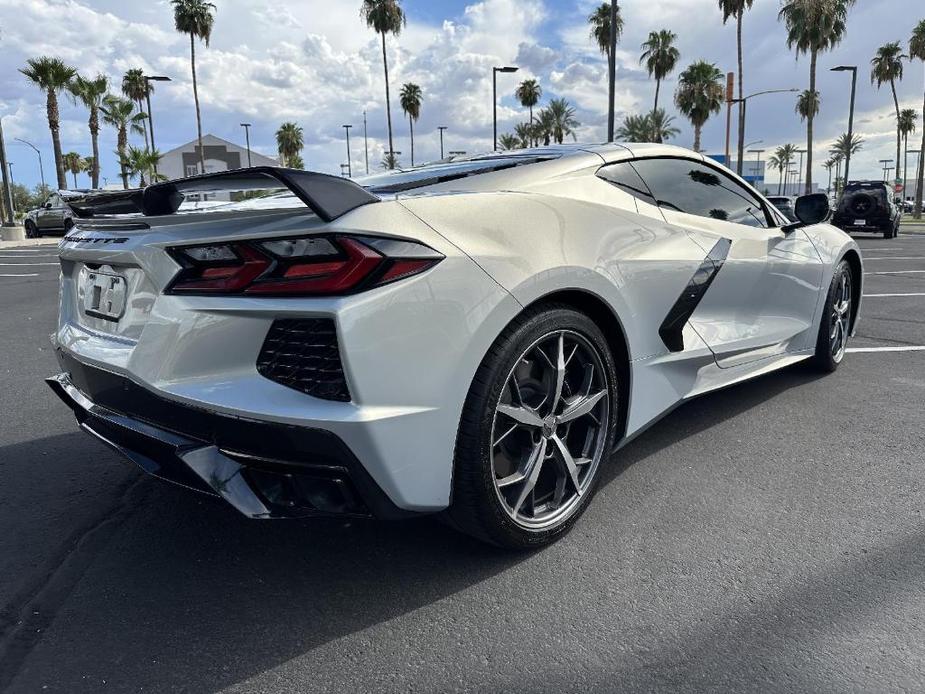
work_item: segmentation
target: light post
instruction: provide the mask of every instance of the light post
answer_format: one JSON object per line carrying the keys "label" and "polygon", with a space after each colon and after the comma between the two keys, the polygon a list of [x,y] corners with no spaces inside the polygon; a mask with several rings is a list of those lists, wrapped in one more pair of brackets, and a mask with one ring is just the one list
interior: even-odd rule
{"label": "light post", "polygon": [[[145,74],[144,78],[146,82],[146,100],[148,111],[148,119],[150,134],[152,153],[156,151],[153,120],[153,116],[151,110],[151,103],[150,96],[151,90],[148,86],[148,83],[153,81],[162,82],[171,81],[170,77],[160,75],[150,76]],[[153,164],[153,170],[156,178],[157,174],[157,161],[155,160]]]}
{"label": "light post", "polygon": [[350,147],[350,130],[353,126],[350,124],[345,124],[342,126],[345,130],[346,136],[347,164],[347,176],[352,178],[352,169]]}
{"label": "light post", "polygon": [[[916,164],[918,164],[918,161],[921,150],[917,149],[918,150],[908,150],[906,153],[906,157],[907,159],[909,154],[915,155]],[[904,199],[908,191],[906,186],[908,177],[908,166],[906,169],[906,184],[904,184]],[[913,178],[916,183],[918,180],[918,166],[916,166],[916,170]]]}
{"label": "light post", "polygon": [[617,0],[613,0],[610,4],[610,14],[609,23],[610,33],[608,45],[609,46],[608,55],[608,142],[614,142],[615,136],[615,94],[616,62],[615,53],[617,41],[617,21],[619,13],[619,8]]}
{"label": "light post", "polygon": [[761,149],[750,150],[752,149],[746,151],[750,153],[756,154],[756,160],[754,174],[756,181],[756,183],[760,173],[761,154],[767,150]]}
{"label": "light post", "polygon": [[497,143],[497,75],[499,72],[506,73],[512,73],[517,72],[519,68],[515,66],[506,66],[504,67],[492,67],[492,74],[493,102],[493,151],[497,151],[498,148]]}
{"label": "light post", "polygon": [[848,132],[848,147],[845,156],[845,161],[844,182],[847,186],[849,179],[851,155],[851,151],[853,139],[853,125],[855,105],[857,74],[857,66],[842,65],[830,69],[830,71],[837,72],[851,72],[852,76],[849,113]]}
{"label": "light post", "polygon": [[252,125],[251,123],[241,123],[240,126],[244,128],[245,132],[247,156],[248,168],[252,168],[251,149],[249,135],[249,130]]}
{"label": "light post", "polygon": [[[799,176],[803,176],[803,166],[804,156],[808,151],[804,149],[795,151],[800,155],[800,159],[798,171],[800,172]],[[796,182],[797,186],[796,190],[799,194],[799,185],[801,181],[799,177]]]}
{"label": "light post", "polygon": [[341,172],[341,176],[344,177],[350,177],[348,172],[349,170],[349,164],[342,164],[344,163],[340,164]]}
{"label": "light post", "polygon": [[2,128],[2,118],[0,118],[0,170],[2,170],[2,175],[3,197],[6,214],[2,222],[2,226],[14,226],[13,215],[13,210],[12,187],[9,181],[5,147]]}
{"label": "light post", "polygon": [[885,182],[887,181],[887,177],[888,165],[894,161],[891,159],[883,159],[878,161],[880,162],[883,174],[883,181]]}
{"label": "light post", "polygon": [[43,190],[46,187],[44,175],[43,164],[40,150],[36,146],[30,142],[20,138],[13,138],[16,140],[30,147],[35,151],[38,158],[40,169],[40,178]]}
{"label": "light post", "polygon": [[439,135],[440,141],[440,159],[443,160],[444,158],[444,131],[449,128],[446,126],[438,126]]}
{"label": "light post", "polygon": [[369,158],[368,145],[367,122],[367,113],[365,109],[363,112],[364,134],[365,165],[366,173],[368,176],[369,172]]}
{"label": "light post", "polygon": [[[794,87],[787,89],[779,89],[765,90],[754,93],[739,99],[729,99],[729,105],[730,112],[726,115],[731,117],[731,105],[734,103],[741,103],[742,111],[742,127],[739,129],[738,138],[736,173],[741,176],[742,175],[744,154],[748,146],[744,144],[745,138],[745,126],[748,100],[758,96],[770,94],[785,93],[794,93],[800,91]],[[727,118],[727,131],[729,126],[730,118]],[[729,164],[727,157],[727,167]]]}

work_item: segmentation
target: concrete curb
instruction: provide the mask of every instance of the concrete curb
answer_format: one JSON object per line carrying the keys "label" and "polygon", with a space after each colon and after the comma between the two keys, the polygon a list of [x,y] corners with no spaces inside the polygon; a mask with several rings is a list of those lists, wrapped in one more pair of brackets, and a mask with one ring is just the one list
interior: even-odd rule
{"label": "concrete curb", "polygon": [[39,247],[56,246],[60,240],[59,238],[46,238],[15,240],[0,240],[0,250],[21,247]]}

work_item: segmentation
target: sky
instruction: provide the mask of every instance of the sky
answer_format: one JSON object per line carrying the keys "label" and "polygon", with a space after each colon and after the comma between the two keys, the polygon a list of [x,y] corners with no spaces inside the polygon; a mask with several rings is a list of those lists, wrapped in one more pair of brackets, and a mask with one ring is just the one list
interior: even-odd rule
{"label": "sky", "polygon": [[[387,145],[383,70],[380,39],[361,21],[359,0],[213,0],[217,8],[211,44],[197,44],[197,66],[204,132],[243,144],[242,122],[252,122],[251,147],[272,157],[276,151],[274,133],[283,121],[292,120],[304,127],[306,168],[336,174],[347,157],[341,124],[353,123],[351,160],[355,173],[364,171],[363,110],[367,111],[370,168],[378,168]],[[446,125],[445,150],[486,151],[492,147],[491,67],[516,64],[519,73],[498,75],[500,134],[528,118],[512,94],[518,83],[529,76],[540,81],[544,100],[563,96],[577,109],[579,142],[605,141],[607,105],[606,62],[589,36],[587,20],[596,3],[590,0],[402,0],[408,24],[398,37],[387,37],[395,144],[403,164],[409,164],[409,126],[396,97],[402,83],[417,82],[423,91],[421,118],[415,125],[416,162],[439,158],[438,126]],[[141,67],[149,74],[169,75],[173,82],[157,84],[152,106],[158,148],[162,153],[196,138],[188,37],[175,33],[169,0],[0,0],[0,113],[15,181],[31,186],[40,181],[37,154],[14,138],[32,141],[42,152],[47,181],[54,179],[51,140],[45,116],[45,96],[18,72],[29,57],[58,56],[86,75],[108,74],[116,90],[126,69]],[[850,13],[846,40],[818,60],[822,108],[816,122],[816,162],[824,161],[833,140],[847,129],[850,77],[827,69],[838,64],[859,65],[855,129],[866,142],[852,163],[852,177],[882,177],[880,159],[895,158],[895,118],[888,84],[879,90],[869,80],[869,62],[879,45],[898,40],[906,47],[912,29],[925,15],[921,0],[860,0]],[[640,45],[651,31],[666,28],[678,34],[680,67],[662,86],[660,105],[666,106],[680,132],[671,143],[692,147],[693,130],[671,103],[678,72],[695,59],[713,61],[723,72],[735,70],[735,24],[724,25],[716,0],[620,0],[625,26],[617,57],[617,119],[651,109],[655,86],[639,63]],[[776,18],[780,0],[756,0],[744,23],[745,92],[808,87],[809,60],[787,49],[785,28]],[[749,102],[746,141],[766,151],[790,141],[804,148],[806,129],[794,109],[796,94],[763,95]],[[61,96],[61,135],[63,150],[90,154],[86,110]],[[919,61],[908,65],[898,92],[901,107],[922,111],[925,69]],[[725,113],[711,118],[703,132],[703,149],[720,154],[725,146]],[[102,175],[116,183],[115,131],[104,126],[101,136]],[[828,174],[819,165],[813,177],[825,181]]]}

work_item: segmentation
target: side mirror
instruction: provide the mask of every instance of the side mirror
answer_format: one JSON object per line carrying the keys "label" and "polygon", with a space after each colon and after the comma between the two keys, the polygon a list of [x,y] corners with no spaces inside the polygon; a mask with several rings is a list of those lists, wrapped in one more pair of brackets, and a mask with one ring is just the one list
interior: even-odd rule
{"label": "side mirror", "polygon": [[798,197],[795,202],[794,209],[795,215],[799,221],[782,228],[785,233],[789,233],[799,228],[823,222],[827,219],[830,213],[830,204],[827,195],[823,193],[816,193]]}
{"label": "side mirror", "polygon": [[52,203],[50,202],[46,202],[43,206],[44,209],[51,209],[52,207]]}

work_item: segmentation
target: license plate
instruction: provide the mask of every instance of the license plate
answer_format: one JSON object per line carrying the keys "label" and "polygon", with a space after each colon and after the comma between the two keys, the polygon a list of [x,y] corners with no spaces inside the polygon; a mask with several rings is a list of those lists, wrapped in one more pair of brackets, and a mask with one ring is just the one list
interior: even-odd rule
{"label": "license plate", "polygon": [[862,219],[857,219],[855,220],[854,221],[854,225],[857,226],[866,226],[866,220]]}
{"label": "license plate", "polygon": [[118,321],[124,313],[126,301],[126,279],[119,275],[90,270],[85,276],[83,290],[84,312],[88,315],[111,321]]}

